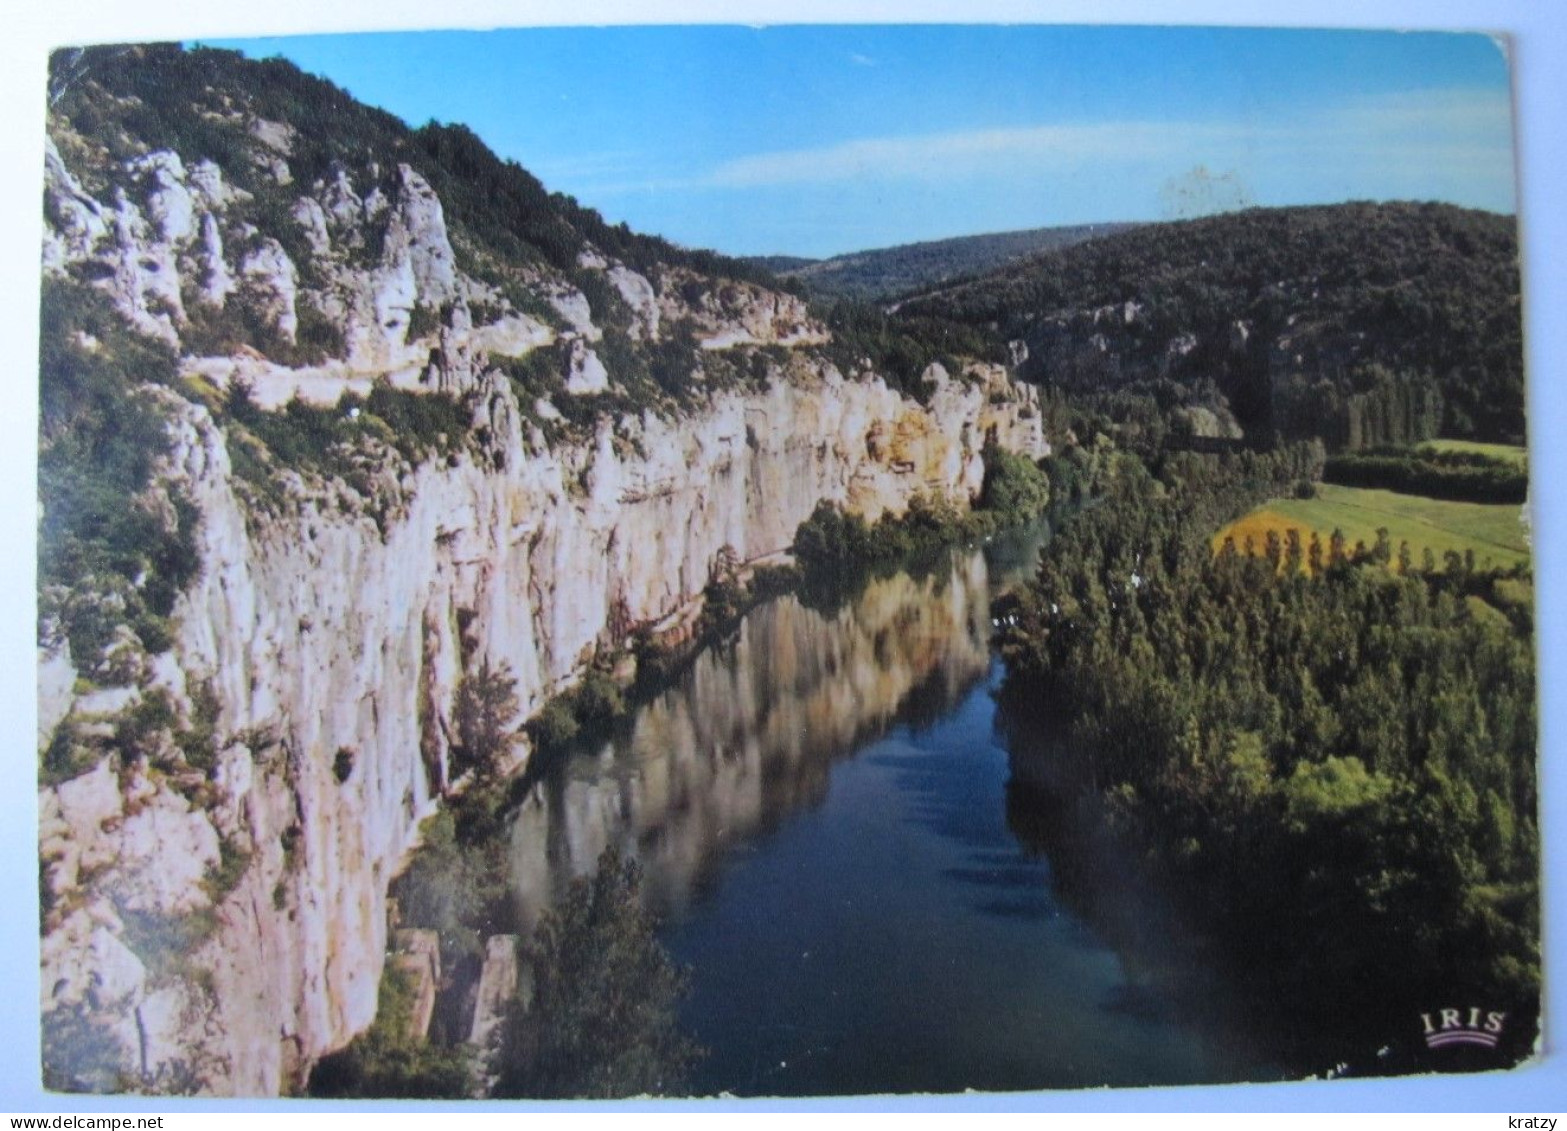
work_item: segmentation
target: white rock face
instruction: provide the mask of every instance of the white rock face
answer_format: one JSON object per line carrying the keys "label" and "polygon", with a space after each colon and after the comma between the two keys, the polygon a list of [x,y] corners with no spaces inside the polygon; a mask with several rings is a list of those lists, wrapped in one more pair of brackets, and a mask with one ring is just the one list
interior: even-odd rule
{"label": "white rock face", "polygon": [[95,1008],[106,1009],[122,1004],[142,987],[146,973],[145,967],[111,930],[101,925],[91,931],[88,951],[96,976],[88,994]]}
{"label": "white rock face", "polygon": [[[605,419],[592,442],[528,455],[509,384],[492,378],[483,393],[482,419],[505,458],[426,463],[412,474],[405,511],[382,530],[339,489],[253,530],[233,492],[225,441],[202,409],[182,403],[174,472],[203,511],[202,577],[175,610],[180,627],[175,654],[187,684],[207,683],[222,705],[219,734],[269,733],[274,743],[263,750],[228,742],[212,779],[223,798],[197,811],[169,787],[133,777],[134,816],[109,768],[43,792],[42,852],[57,863],[62,901],[92,893],[122,905],[171,912],[203,906],[202,884],[226,838],[249,857],[243,877],[216,909],[216,931],[189,960],[206,971],[212,995],[187,994],[179,1007],[203,1019],[178,1030],[176,1048],[152,1043],[140,1055],[147,1065],[179,1061],[209,1065],[208,1087],[222,1094],[271,1094],[371,1022],[386,944],[386,885],[448,781],[451,716],[461,665],[458,619],[468,620],[473,654],[510,667],[526,713],[572,681],[597,651],[618,646],[627,627],[662,620],[697,597],[724,545],[750,560],[783,550],[820,498],[835,500],[874,519],[923,490],[979,492],[986,431],[1030,454],[1044,453],[1032,388],[1012,386],[999,369],[939,387],[927,411],[872,380],[849,382],[826,366],[756,394],[719,396],[709,410],[688,420]],[[57,925],[45,947],[46,1001],[64,1003],[97,967],[72,918]],[[332,764],[340,748],[354,751],[352,775],[339,783]],[[138,1008],[166,985],[149,985],[124,999]]]}
{"label": "white rock face", "polygon": [[621,265],[617,265],[606,272],[608,278],[632,311],[634,319],[632,334],[634,338],[653,340],[658,337],[660,318],[661,314],[656,291],[647,278]]}
{"label": "white rock face", "polygon": [[45,179],[48,204],[53,214],[51,223],[45,225],[43,265],[46,272],[62,273],[68,263],[90,260],[108,235],[108,224],[100,204],[88,195],[66,166],[53,139],[46,136],[45,155]]}
{"label": "white rock face", "polygon": [[141,694],[139,688],[127,686],[104,688],[82,696],[76,699],[74,706],[76,713],[84,718],[105,717],[120,714],[140,700]]}
{"label": "white rock face", "polygon": [[598,341],[602,336],[602,332],[593,322],[591,308],[586,296],[574,288],[562,284],[545,289],[544,296],[554,310],[572,327],[573,331],[590,341]]}
{"label": "white rock face", "polygon": [[493,357],[522,357],[540,347],[555,343],[557,335],[552,328],[526,315],[508,315],[496,321],[477,328],[472,337],[474,348]]}
{"label": "white rock face", "polygon": [[240,269],[248,290],[262,311],[265,318],[275,325],[286,341],[295,341],[298,326],[297,307],[298,285],[296,268],[279,242],[269,237],[264,239],[259,247],[243,259]]}
{"label": "white rock face", "polygon": [[219,166],[210,160],[201,159],[189,168],[188,181],[191,193],[198,206],[208,211],[220,212],[233,201],[247,199],[249,194],[226,183]]}
{"label": "white rock face", "polygon": [[214,308],[221,309],[237,285],[225,261],[220,231],[214,215],[209,212],[202,215],[201,226],[200,278],[198,295],[201,301]]}
{"label": "white rock face", "polygon": [[265,119],[256,119],[249,124],[249,134],[284,157],[292,154],[294,141],[298,133],[291,125]]}
{"label": "white rock face", "polygon": [[497,1038],[518,983],[518,938],[513,935],[496,935],[487,940],[469,1041],[480,1049],[486,1049]]}
{"label": "white rock face", "polygon": [[408,1021],[407,1036],[414,1038],[425,1038],[428,1034],[436,1003],[438,989],[441,979],[441,968],[438,931],[424,929],[401,929],[394,932],[392,961],[412,982],[413,1004]]}
{"label": "white rock face", "polygon": [[346,170],[338,168],[329,182],[317,188],[316,194],[331,222],[338,227],[358,230],[366,217],[364,203],[355,192],[350,178]]}
{"label": "white rock face", "polygon": [[407,164],[399,165],[399,191],[396,208],[387,236],[387,257],[395,263],[406,257],[415,284],[417,301],[435,309],[454,299],[458,292],[456,278],[455,258],[448,236],[441,202],[429,184]]}
{"label": "white rock face", "polygon": [[[135,329],[178,347],[188,324],[180,280],[192,282],[196,301],[207,310],[222,311],[238,296],[287,343],[297,342],[301,304],[308,303],[335,327],[343,342],[340,353],[310,368],[332,371],[344,384],[329,391],[310,378],[294,382],[332,403],[352,379],[422,372],[429,363],[429,343],[409,343],[407,335],[415,306],[442,313],[467,293],[484,293],[485,288],[459,275],[440,200],[422,176],[401,164],[391,196],[376,187],[361,197],[342,168],[295,199],[288,212],[314,261],[311,293],[305,294],[300,271],[274,233],[261,233],[228,215],[228,208],[248,195],[226,184],[221,168],[206,159],[187,167],[173,151],[155,151],[130,162],[125,173],[139,187],[141,206],[118,190],[109,204],[92,198],[69,169],[53,139],[46,146],[46,199],[50,218],[43,253],[44,270],[60,276],[72,265],[91,265],[91,276]],[[484,342],[516,356],[554,334],[535,320],[507,311]],[[283,157],[292,150],[293,128],[258,120],[250,132],[263,146],[254,154],[281,183],[291,183]],[[583,336],[598,339],[581,294],[563,292],[563,301],[583,317]],[[363,262],[374,239],[380,241],[375,263]],[[474,339],[487,328],[469,326],[465,332]]]}
{"label": "white rock face", "polygon": [[204,812],[194,809],[185,798],[169,790],[148,786],[141,804],[120,823],[115,869],[122,879],[116,893],[125,909],[150,911],[166,915],[186,914],[211,903],[201,889],[203,877],[219,860],[219,837]]}
{"label": "white rock face", "polygon": [[138,331],[173,344],[178,341],[178,326],[186,321],[180,292],[178,265],[172,245],[162,241],[148,224],[140,209],[127,199],[122,189],[115,188],[115,205],[109,219],[110,243],[109,257],[112,273],[110,290],[121,312]]}
{"label": "white rock face", "polygon": [[185,168],[178,155],[168,151],[158,151],[141,159],[132,166],[145,180],[147,187],[147,211],[159,238],[169,244],[189,239],[194,233],[194,203],[186,182]]}
{"label": "white rock face", "polygon": [[608,372],[596,354],[579,339],[571,343],[567,375],[566,390],[570,395],[583,395],[605,392],[609,386]]}
{"label": "white rock face", "polygon": [[[220,386],[245,379],[263,408],[297,396],[327,405],[382,378],[398,389],[445,390],[465,396],[484,446],[409,468],[388,448],[367,460],[366,485],[287,479],[287,505],[248,512],[236,492],[226,438],[205,410],[167,392],[173,453],[160,473],[200,509],[201,575],[174,607],[174,646],[159,657],[126,657],[117,687],[76,696],[69,662],[40,656],[40,747],[61,723],[109,732],[158,689],[187,723],[208,695],[219,707],[207,769],[182,769],[179,751],[124,766],[115,754],[75,779],[40,789],[40,856],[51,901],[42,944],[44,1013],[88,1005],[143,1079],[184,1065],[214,1094],[276,1095],[371,1022],[387,946],[387,888],[449,784],[454,701],[466,664],[506,665],[525,715],[574,682],[597,654],[617,651],[638,627],[689,614],[726,547],[749,561],[787,549],[798,525],[825,498],[874,520],[924,491],[972,499],[981,488],[986,437],[1034,456],[1046,453],[1035,392],[991,366],[933,382],[928,409],[903,398],[872,374],[850,380],[805,350],[793,354],[763,392],[722,392],[684,418],[602,417],[589,437],[552,446],[521,415],[510,380],[485,365],[486,355],[522,356],[556,340],[556,329],[508,307],[476,326],[469,308],[495,299],[457,271],[440,202],[412,169],[399,168],[394,189],[359,195],[343,170],[303,192],[291,213],[316,258],[303,275],[278,239],[226,219],[233,195],[214,166],[148,159],[157,188],[146,215],[123,195],[107,206],[85,194],[51,145],[46,271],[98,263],[104,292],[134,328],[177,345],[186,320],[178,280],[191,278],[204,305],[226,305],[242,292],[291,341],[305,301],[342,331],[344,356],[294,368],[253,356],[186,358],[183,370]],[[590,256],[636,313],[634,332],[652,337],[676,321],[694,326],[704,346],[802,345],[827,339],[797,298],[671,270],[650,279]],[[603,338],[582,293],[554,275],[532,287],[565,321],[568,392],[604,391],[613,377],[589,344]],[[407,340],[415,307],[440,311],[437,328]],[[281,161],[290,137],[266,130],[257,135]],[[378,256],[366,236],[385,224]]]}
{"label": "white rock face", "polygon": [[332,245],[328,229],[326,212],[319,201],[309,197],[299,197],[291,211],[292,218],[299,224],[314,254],[325,257],[331,253]]}
{"label": "white rock face", "polygon": [[60,722],[71,708],[73,700],[73,689],[77,674],[65,649],[40,651],[38,663],[38,748],[44,747]]}

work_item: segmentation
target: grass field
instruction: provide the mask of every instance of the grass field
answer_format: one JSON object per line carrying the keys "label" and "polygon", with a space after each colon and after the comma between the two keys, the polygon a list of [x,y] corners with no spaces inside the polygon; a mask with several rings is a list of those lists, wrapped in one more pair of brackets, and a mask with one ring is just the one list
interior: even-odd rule
{"label": "grass field", "polygon": [[1445,439],[1425,441],[1417,446],[1417,450],[1440,452],[1459,452],[1483,455],[1496,460],[1510,463],[1518,467],[1527,467],[1526,449],[1519,446]]}
{"label": "grass field", "polygon": [[1373,547],[1378,527],[1387,527],[1396,557],[1399,542],[1407,540],[1415,563],[1421,563],[1423,550],[1430,547],[1440,568],[1445,551],[1474,552],[1477,565],[1509,566],[1529,560],[1529,549],[1518,506],[1444,501],[1381,490],[1320,484],[1316,499],[1276,498],[1214,534],[1211,544],[1217,553],[1227,536],[1233,536],[1237,547],[1244,551],[1246,536],[1252,536],[1255,553],[1263,553],[1268,529],[1277,530],[1282,539],[1289,528],[1299,529],[1302,545],[1308,545],[1312,530],[1318,532],[1325,551],[1334,528],[1341,530],[1351,551],[1358,540]]}

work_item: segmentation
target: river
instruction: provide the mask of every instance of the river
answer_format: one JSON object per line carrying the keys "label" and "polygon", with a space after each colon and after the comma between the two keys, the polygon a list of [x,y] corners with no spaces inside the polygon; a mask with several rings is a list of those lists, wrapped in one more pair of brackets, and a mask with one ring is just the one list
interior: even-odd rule
{"label": "river", "polygon": [[1177,917],[1100,844],[1074,842],[1070,807],[1034,782],[1035,736],[1006,739],[993,693],[1003,673],[989,646],[992,599],[1030,573],[1049,530],[1042,524],[979,550],[955,552],[933,571],[880,578],[835,611],[820,611],[788,595],[753,609],[729,642],[707,650],[614,736],[557,763],[523,802],[511,826],[511,883],[524,929],[613,842],[640,860],[665,947],[691,974],[683,1024],[709,1051],[690,1083],[697,1094],[781,1095],[998,1090],[1216,1082],[1277,1077],[1209,983],[1197,992],[1156,960],[1163,932],[1178,932]]}

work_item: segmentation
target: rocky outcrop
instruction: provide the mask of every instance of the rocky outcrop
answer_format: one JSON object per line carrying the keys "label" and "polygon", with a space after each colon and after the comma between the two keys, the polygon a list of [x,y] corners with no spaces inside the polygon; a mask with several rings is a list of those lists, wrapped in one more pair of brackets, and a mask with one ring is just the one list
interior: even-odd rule
{"label": "rocky outcrop", "polygon": [[826,329],[808,315],[805,302],[797,296],[765,290],[750,283],[725,280],[714,282],[684,271],[672,272],[660,303],[660,313],[666,321],[686,320],[694,329],[702,349],[725,349],[740,345],[775,344],[790,346],[819,345],[831,339]]}
{"label": "rocky outcrop", "polygon": [[576,396],[605,392],[609,387],[608,372],[594,351],[587,347],[580,339],[572,343],[568,352],[566,393]]}
{"label": "rocky outcrop", "polygon": [[254,308],[264,321],[273,326],[285,341],[292,343],[296,341],[298,322],[297,306],[298,286],[295,268],[281,245],[274,239],[266,238],[252,251],[246,254],[240,265],[240,271]]}
{"label": "rocky outcrop", "polygon": [[607,276],[633,314],[632,334],[635,338],[654,339],[659,335],[661,314],[656,291],[647,278],[620,265],[607,269]]}
{"label": "rocky outcrop", "polygon": [[408,978],[413,1003],[408,1019],[407,1038],[420,1039],[427,1037],[433,1016],[442,973],[438,932],[426,929],[402,929],[394,932],[391,962]]}
{"label": "rocky outcrop", "polygon": [[481,1050],[486,1050],[497,1040],[508,1013],[511,1001],[519,985],[518,940],[517,935],[494,935],[486,941],[484,958],[476,992],[474,1013],[468,1041]]}
{"label": "rocky outcrop", "polygon": [[[721,395],[704,414],[677,421],[650,417],[602,421],[592,441],[528,454],[510,386],[492,378],[484,391],[481,423],[505,457],[471,456],[414,470],[405,487],[406,513],[383,531],[341,489],[299,501],[297,513],[257,524],[234,495],[224,437],[201,408],[182,404],[172,475],[203,511],[203,575],[176,610],[180,631],[174,655],[186,685],[207,687],[220,705],[223,748],[203,806],[184,801],[197,782],[135,780],[123,790],[103,767],[83,803],[78,781],[42,791],[42,844],[59,913],[45,946],[45,1010],[75,1003],[103,974],[98,960],[119,953],[81,944],[126,897],[160,915],[202,910],[212,932],[184,957],[212,990],[179,1006],[204,1018],[201,1026],[140,1044],[141,1071],[178,1061],[202,1063],[214,1091],[270,1095],[372,1020],[386,938],[385,892],[401,858],[452,778],[448,753],[457,683],[474,656],[510,667],[525,712],[568,685],[594,656],[621,645],[628,626],[656,622],[698,597],[725,546],[750,559],[788,547],[796,527],[824,497],[873,518],[924,491],[978,493],[987,431],[1024,450],[1043,450],[1029,390],[1011,387],[999,371],[974,384],[945,380],[924,409],[875,380],[851,382],[816,362],[756,395]],[[184,980],[114,974],[128,1014]],[[246,865],[229,892],[209,890],[221,845]],[[181,845],[178,867],[154,863],[168,843]],[[352,772],[339,781],[336,758],[352,751]]]}
{"label": "rocky outcrop", "polygon": [[[287,240],[235,220],[236,197],[216,167],[153,154],[140,166],[146,209],[121,193],[108,205],[88,194],[51,148],[45,270],[88,274],[134,328],[184,349],[183,372],[222,387],[242,379],[264,409],[297,397],[326,405],[374,383],[457,397],[474,415],[469,441],[417,466],[368,438],[358,486],[288,470],[277,475],[280,505],[249,508],[235,490],[229,436],[203,406],[158,389],[173,423],[158,482],[190,499],[200,514],[200,576],[175,604],[169,648],[148,656],[132,633],[114,681],[84,688],[57,652],[40,656],[40,746],[60,732],[99,737],[136,722],[142,758],[108,757],[87,774],[40,789],[40,848],[47,890],[41,1003],[46,1025],[85,1011],[133,1079],[184,1079],[217,1094],[277,1094],[372,1021],[388,939],[387,887],[453,780],[454,707],[462,677],[484,661],[511,671],[524,715],[575,681],[594,659],[625,646],[629,633],[690,611],[720,559],[754,560],[788,548],[798,524],[825,498],[874,520],[924,492],[971,500],[981,490],[986,439],[1038,456],[1046,452],[1035,393],[992,365],[930,372],[926,406],[904,398],[869,370],[848,377],[806,347],[827,337],[795,297],[672,269],[639,275],[594,253],[578,269],[602,272],[633,314],[624,335],[654,338],[679,321],[708,349],[793,346],[756,386],[709,394],[681,415],[625,411],[548,444],[492,361],[558,343],[566,393],[605,392],[617,378],[591,344],[604,340],[588,300],[562,275],[539,274],[528,313],[457,269],[440,200],[407,165],[362,194],[344,170],[298,190]],[[342,348],[304,362],[282,346],[203,357],[183,348],[196,321],[237,301],[292,350],[328,324]],[[289,134],[267,127],[256,137],[286,170]],[[201,731],[203,748],[176,748],[175,738]],[[541,397],[531,416],[561,415]]]}

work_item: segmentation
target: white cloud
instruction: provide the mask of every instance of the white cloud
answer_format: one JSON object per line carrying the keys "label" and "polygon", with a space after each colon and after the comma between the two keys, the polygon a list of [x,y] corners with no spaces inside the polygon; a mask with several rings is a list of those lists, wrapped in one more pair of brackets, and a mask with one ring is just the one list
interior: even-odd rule
{"label": "white cloud", "polygon": [[738,188],[872,178],[940,181],[975,176],[986,162],[1010,172],[1057,172],[1087,163],[1143,163],[1240,149],[1261,157],[1307,152],[1356,154],[1369,148],[1396,151],[1400,160],[1417,161],[1426,153],[1434,160],[1507,158],[1511,145],[1511,106],[1504,91],[1437,90],[1402,93],[1321,110],[1287,121],[1238,118],[1177,121],[1133,120],[988,129],[927,135],[857,139],[815,148],[756,154],[727,161],[693,182],[700,186]]}
{"label": "white cloud", "polygon": [[711,187],[753,187],[796,183],[829,182],[863,178],[945,180],[984,171],[976,162],[1001,160],[1011,165],[1047,163],[1051,165],[1157,156],[1234,136],[1233,126],[1191,123],[1176,125],[1148,122],[1121,122],[1096,124],[987,129],[966,132],[854,140],[817,148],[756,154],[725,162],[699,181]]}
{"label": "white cloud", "polygon": [[1511,145],[1512,106],[1507,90],[1485,88],[1481,89],[1439,89],[1398,92],[1343,105],[1323,111],[1318,117],[1318,129],[1338,132],[1348,137],[1395,134],[1418,134],[1429,137],[1485,139],[1500,144]]}
{"label": "white cloud", "polygon": [[1472,176],[1511,177],[1511,106],[1506,91],[1437,89],[1399,93],[1311,109],[1289,118],[1236,115],[1209,119],[1082,122],[845,140],[817,147],[748,154],[688,176],[658,176],[629,161],[613,172],[607,159],[592,190],[602,196],[698,190],[731,190],[891,181],[938,185],[982,178],[1000,182],[1008,178],[1061,179],[1086,174],[1150,178],[1151,185],[1201,164],[1219,171],[1241,167],[1254,176],[1310,164],[1322,171],[1340,167],[1358,182],[1374,165],[1442,176],[1467,169]]}

